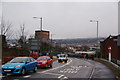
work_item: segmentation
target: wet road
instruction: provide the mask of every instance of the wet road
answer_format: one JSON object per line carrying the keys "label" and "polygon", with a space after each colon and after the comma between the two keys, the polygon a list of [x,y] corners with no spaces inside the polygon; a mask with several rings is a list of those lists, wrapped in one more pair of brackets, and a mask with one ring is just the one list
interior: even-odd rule
{"label": "wet road", "polygon": [[68,63],[58,63],[56,60],[53,64],[53,67],[52,68],[42,69],[38,69],[38,71],[36,73],[30,72],[28,74],[24,76],[16,75],[11,75],[3,76],[3,80],[9,79],[18,80],[22,78],[23,79],[44,79],[42,80],[49,79],[79,79],[77,78],[81,79],[85,79],[90,80],[94,78],[101,78],[101,80],[104,78],[108,78],[112,80],[114,80],[112,79],[116,77],[115,76],[112,72],[112,71],[102,64],[91,60],[76,58],[69,58]]}

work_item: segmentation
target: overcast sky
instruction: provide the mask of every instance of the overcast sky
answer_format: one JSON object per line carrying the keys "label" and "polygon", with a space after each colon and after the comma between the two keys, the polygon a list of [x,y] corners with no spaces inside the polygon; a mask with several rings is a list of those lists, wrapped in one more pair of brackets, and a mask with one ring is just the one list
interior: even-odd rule
{"label": "overcast sky", "polygon": [[16,32],[19,28],[21,23],[22,24],[25,23],[26,29],[27,30],[29,34],[34,34],[35,30],[39,29],[39,23],[40,23],[38,19],[33,19],[34,16],[42,17],[43,19],[43,29],[46,30],[51,31],[49,32],[53,34],[53,38],[56,39],[76,38],[91,38],[96,37],[97,28],[95,22],[91,23],[90,22],[91,18],[93,20],[98,20],[99,22],[99,37],[107,37],[111,34],[116,35],[114,34],[118,34],[118,7],[117,2],[6,2],[2,4],[3,14],[3,16],[6,21],[10,21],[13,25],[14,32],[15,30]]}

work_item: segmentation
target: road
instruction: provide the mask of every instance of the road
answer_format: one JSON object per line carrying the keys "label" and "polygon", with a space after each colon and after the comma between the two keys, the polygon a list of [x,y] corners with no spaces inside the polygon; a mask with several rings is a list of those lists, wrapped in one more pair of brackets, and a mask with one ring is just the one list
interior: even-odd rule
{"label": "road", "polygon": [[98,80],[100,80],[104,78],[109,78],[109,80],[111,79],[112,80],[116,80],[112,78],[115,78],[115,76],[112,72],[112,71],[102,64],[91,60],[76,58],[69,58],[69,59],[68,63],[58,63],[56,60],[53,64],[53,67],[52,68],[44,69],[38,69],[38,71],[36,73],[30,72],[26,75],[25,76],[15,75],[11,75],[3,76],[3,80],[9,80],[7,79],[11,80],[10,79],[14,80],[18,80],[22,78],[23,79],[30,79],[32,80],[33,78],[36,79],[41,79],[39,80],[44,79],[42,80],[48,79],[46,80],[51,79],[74,79],[78,78],[82,79],[93,80],[93,78],[102,78]]}

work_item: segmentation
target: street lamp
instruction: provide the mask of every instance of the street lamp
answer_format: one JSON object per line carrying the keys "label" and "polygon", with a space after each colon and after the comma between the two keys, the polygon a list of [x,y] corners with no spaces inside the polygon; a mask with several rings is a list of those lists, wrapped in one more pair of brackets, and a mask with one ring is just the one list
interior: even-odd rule
{"label": "street lamp", "polygon": [[33,17],[34,18],[38,19],[37,18],[40,20],[40,29],[42,32],[42,17]]}
{"label": "street lamp", "polygon": [[[90,20],[90,22],[96,22],[97,26],[97,48],[99,47],[98,40],[98,21],[96,20]],[[98,52],[98,48],[97,50],[97,52]],[[98,55],[97,53],[97,58],[98,56]]]}
{"label": "street lamp", "polygon": [[90,22],[96,22],[97,26],[97,48],[98,46],[98,21],[96,20],[90,20]]}
{"label": "street lamp", "polygon": [[52,54],[52,50],[54,46],[53,45],[53,39],[52,41],[53,35],[54,35],[56,34],[51,34],[51,51],[50,51]]}
{"label": "street lamp", "polygon": [[[40,33],[41,31],[40,36],[40,53],[42,53],[42,48],[41,50],[42,46],[42,36],[41,38],[42,30],[42,17],[33,17],[33,18],[41,20],[40,21]],[[38,39],[38,41],[39,41],[39,40]],[[38,45],[39,45],[39,44],[38,43]]]}

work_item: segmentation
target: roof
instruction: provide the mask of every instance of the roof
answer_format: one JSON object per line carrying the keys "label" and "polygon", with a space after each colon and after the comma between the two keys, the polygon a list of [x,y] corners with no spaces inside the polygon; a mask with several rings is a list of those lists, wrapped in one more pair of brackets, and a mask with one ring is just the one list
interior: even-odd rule
{"label": "roof", "polygon": [[34,32],[48,32],[50,31],[41,30],[37,30]]}
{"label": "roof", "polygon": [[15,57],[18,58],[31,58],[29,57]]}
{"label": "roof", "polygon": [[41,57],[50,57],[48,56],[38,56]]}
{"label": "roof", "polygon": [[106,40],[100,41],[103,42],[109,39],[117,39],[118,35],[116,36],[110,35],[110,36],[105,39]]}

